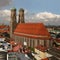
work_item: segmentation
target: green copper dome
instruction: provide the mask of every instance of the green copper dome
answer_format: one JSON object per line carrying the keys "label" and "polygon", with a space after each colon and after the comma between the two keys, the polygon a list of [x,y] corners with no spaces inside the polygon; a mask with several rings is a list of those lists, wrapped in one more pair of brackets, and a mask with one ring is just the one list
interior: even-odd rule
{"label": "green copper dome", "polygon": [[14,7],[10,9],[16,11],[16,8]]}
{"label": "green copper dome", "polygon": [[24,9],[22,8],[20,8],[19,11],[23,11],[24,13]]}

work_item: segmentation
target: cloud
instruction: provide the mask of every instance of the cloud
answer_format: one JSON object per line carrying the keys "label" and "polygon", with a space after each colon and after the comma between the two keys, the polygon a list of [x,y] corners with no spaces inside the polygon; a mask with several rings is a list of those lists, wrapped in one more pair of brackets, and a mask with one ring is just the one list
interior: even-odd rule
{"label": "cloud", "polygon": [[0,23],[3,23],[8,24],[10,20],[10,10],[6,10],[8,9],[4,10],[0,10]]}
{"label": "cloud", "polygon": [[59,25],[60,23],[59,24],[60,20],[60,15],[55,14],[48,12],[40,12],[38,13],[29,13],[25,15],[25,18],[26,22],[41,22],[45,24],[55,25]]}
{"label": "cloud", "polygon": [[12,0],[0,0],[0,7],[2,7],[10,5],[12,2]]}
{"label": "cloud", "polygon": [[[25,10],[25,22],[28,23],[26,22],[30,23],[29,22],[33,23],[37,23],[41,22],[47,25],[47,24],[54,25],[60,25],[60,15],[55,14],[48,12],[42,12],[36,13],[32,13],[27,10]],[[0,10],[0,23],[2,23],[9,24],[11,19],[10,16],[10,10],[6,10],[8,9],[4,10]],[[18,13],[17,16],[18,18]]]}

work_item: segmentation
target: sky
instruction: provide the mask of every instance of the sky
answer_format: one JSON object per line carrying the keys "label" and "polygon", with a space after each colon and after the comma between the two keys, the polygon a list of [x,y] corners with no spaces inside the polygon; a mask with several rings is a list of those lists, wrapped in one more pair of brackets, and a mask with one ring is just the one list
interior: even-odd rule
{"label": "sky", "polygon": [[[25,21],[28,22],[43,22],[45,24],[56,25],[60,25],[60,0],[0,0],[0,20],[1,18],[0,22],[4,22],[4,19],[6,21],[9,20],[10,22],[10,17],[9,19],[10,15],[10,9],[14,7],[18,10],[17,11],[21,8],[23,8],[25,11]],[[7,14],[8,11],[9,14]],[[3,15],[3,13],[4,13],[4,14]],[[5,22],[5,23],[6,23],[7,22]]]}

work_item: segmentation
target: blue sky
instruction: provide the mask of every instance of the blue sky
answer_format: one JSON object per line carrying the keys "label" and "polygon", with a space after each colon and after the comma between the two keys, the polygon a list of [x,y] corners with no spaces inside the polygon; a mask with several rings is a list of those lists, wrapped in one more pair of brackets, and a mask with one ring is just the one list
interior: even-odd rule
{"label": "blue sky", "polygon": [[[18,10],[21,8],[23,8],[24,9],[26,13],[25,16],[25,20],[28,22],[43,22],[45,24],[51,24],[56,25],[60,25],[60,0],[0,0],[0,22],[3,22],[5,19],[6,21],[10,19],[9,16],[10,18],[10,9],[14,7]],[[7,13],[8,13],[8,14],[7,15]]]}
{"label": "blue sky", "polygon": [[16,9],[22,8],[26,9],[32,12],[41,12],[45,11],[54,13],[59,14],[60,14],[60,0],[13,0],[12,5],[11,4],[11,8],[12,6],[18,8]]}
{"label": "blue sky", "polygon": [[4,7],[4,9],[13,8],[11,7],[16,7],[18,9],[23,8],[35,13],[38,12],[45,12],[43,11],[51,12],[56,14],[60,14],[60,0],[13,0],[11,3],[11,5],[8,5]]}

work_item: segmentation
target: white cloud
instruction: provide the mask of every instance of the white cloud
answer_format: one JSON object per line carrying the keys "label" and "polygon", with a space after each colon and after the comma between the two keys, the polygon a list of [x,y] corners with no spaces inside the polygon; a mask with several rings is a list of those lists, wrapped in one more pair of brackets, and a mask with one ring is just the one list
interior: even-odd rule
{"label": "white cloud", "polygon": [[10,5],[12,2],[12,0],[0,0],[0,7],[2,7]]}
{"label": "white cloud", "polygon": [[47,18],[53,18],[57,16],[57,15],[51,13],[45,12],[40,12],[42,13],[38,13],[36,16],[40,18],[40,17]]}
{"label": "white cloud", "polygon": [[45,24],[50,24],[55,25],[59,25],[60,17],[60,15],[55,14],[48,12],[38,12],[40,13],[36,13],[34,14],[32,13],[26,14],[26,19],[25,17],[26,22],[41,22]]}
{"label": "white cloud", "polygon": [[8,9],[4,10],[0,10],[0,16],[2,17],[6,16],[10,16],[10,10],[6,10]]}
{"label": "white cloud", "polygon": [[10,19],[10,10],[6,10],[8,9],[4,10],[0,10],[0,23],[5,23],[5,24],[9,23]]}
{"label": "white cloud", "polygon": [[[25,22],[32,22],[30,23],[35,22],[33,23],[39,22],[37,23],[41,22],[45,24],[60,25],[60,15],[55,14],[47,12],[43,12],[39,13],[41,12],[37,13],[32,13],[26,10],[25,13]],[[10,22],[11,18],[10,20],[10,10],[6,10],[8,9],[4,10],[0,10],[0,23],[6,23],[6,24]]]}

